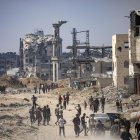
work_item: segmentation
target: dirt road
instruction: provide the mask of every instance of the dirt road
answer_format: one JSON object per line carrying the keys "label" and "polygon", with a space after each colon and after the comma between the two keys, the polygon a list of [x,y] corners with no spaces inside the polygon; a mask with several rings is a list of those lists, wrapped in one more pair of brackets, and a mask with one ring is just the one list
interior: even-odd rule
{"label": "dirt road", "polygon": [[[20,109],[17,108],[16,110],[9,112],[6,113],[19,115],[22,116],[23,116],[28,119],[25,119],[23,120],[24,124],[28,126],[28,129],[24,131],[22,130],[21,133],[17,133],[16,130],[12,135],[12,137],[5,137],[0,140],[33,140],[57,140],[66,139],[71,140],[71,139],[75,140],[79,139],[80,140],[90,140],[95,139],[95,137],[90,135],[90,133],[88,136],[84,136],[83,131],[80,135],[80,137],[75,137],[72,120],[74,117],[76,113],[75,107],[77,104],[81,104],[82,110],[82,114],[85,113],[88,115],[93,112],[89,111],[89,107],[88,106],[86,110],[84,110],[83,105],[83,103],[86,98],[83,94],[82,96],[76,95],[72,95],[70,98],[70,102],[65,111],[64,109],[64,118],[65,118],[67,122],[65,128],[66,137],[64,138],[62,135],[60,138],[59,133],[59,128],[56,124],[55,126],[56,117],[54,113],[54,110],[56,106],[58,97],[57,95],[49,94],[37,94],[36,96],[38,97],[37,104],[42,107],[48,104],[50,106],[51,110],[51,118],[50,125],[44,126],[42,124],[39,126],[37,126],[37,123],[33,124],[33,127],[36,128],[36,131],[29,131],[30,129],[30,120],[29,120],[28,116],[29,116],[28,112],[31,105],[29,106],[26,106]],[[31,100],[32,94],[30,94],[24,93],[26,94],[10,95],[9,95],[4,98],[11,98],[13,99],[12,102],[22,102],[20,101],[26,98],[30,100],[29,104],[30,103],[31,104]],[[114,108],[113,104],[106,104],[105,108],[105,112],[115,112],[116,109]],[[106,137],[105,135],[104,140],[111,140],[109,137],[109,132],[106,132]],[[96,138],[96,140],[99,140],[104,138]],[[6,99],[8,105],[8,100],[10,103],[10,100]]]}

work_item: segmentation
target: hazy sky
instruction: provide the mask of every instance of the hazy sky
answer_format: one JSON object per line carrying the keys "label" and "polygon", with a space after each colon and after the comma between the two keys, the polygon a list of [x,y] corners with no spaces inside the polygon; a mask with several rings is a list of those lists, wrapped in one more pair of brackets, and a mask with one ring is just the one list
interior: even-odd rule
{"label": "hazy sky", "polygon": [[[140,0],[0,0],[0,52],[14,51],[19,52],[19,39],[24,37],[25,34],[29,33],[33,33],[37,29],[42,29],[45,34],[53,34],[52,24],[60,20],[66,20],[69,22],[61,26],[60,31],[60,35],[63,40],[63,51],[65,51],[67,46],[72,44],[72,37],[71,33],[73,28],[77,28],[78,31],[83,30],[90,30],[90,45],[111,45],[111,38],[113,34],[127,33],[129,26],[129,19],[123,16],[129,16],[130,12],[134,10],[140,10]],[[85,40],[85,34],[82,34],[77,37],[82,39],[83,43]]]}

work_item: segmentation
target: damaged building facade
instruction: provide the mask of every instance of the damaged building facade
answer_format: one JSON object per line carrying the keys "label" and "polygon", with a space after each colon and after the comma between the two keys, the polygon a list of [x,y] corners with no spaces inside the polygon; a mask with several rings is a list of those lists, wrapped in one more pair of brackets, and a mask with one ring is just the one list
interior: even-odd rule
{"label": "damaged building facade", "polygon": [[[54,36],[52,35],[44,35],[44,32],[42,31],[37,31],[36,33],[32,34],[26,34],[23,39],[20,39],[20,67],[21,71],[24,71],[24,75],[28,77],[32,76],[36,76],[42,79],[47,80],[52,80],[52,64],[51,60],[53,53],[53,44]],[[55,49],[57,56],[61,56],[62,54],[62,40],[60,37],[59,40],[57,44],[57,48]]]}
{"label": "damaged building facade", "polygon": [[130,84],[130,92],[132,93],[139,94],[140,96],[140,10],[136,10],[138,11],[132,11],[130,15],[130,23],[129,40],[129,47],[130,45],[129,54],[129,68]]}
{"label": "damaged building facade", "polygon": [[113,75],[113,84],[114,86],[119,88],[124,87],[128,88],[129,82],[129,47],[128,38],[128,34],[117,34],[112,36],[112,59]]}

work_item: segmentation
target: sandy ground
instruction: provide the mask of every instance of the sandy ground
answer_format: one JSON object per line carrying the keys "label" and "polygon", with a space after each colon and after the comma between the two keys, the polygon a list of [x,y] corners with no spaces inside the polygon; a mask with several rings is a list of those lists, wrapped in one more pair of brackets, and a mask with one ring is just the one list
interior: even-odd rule
{"label": "sandy ground", "polygon": [[[14,95],[8,94],[5,95],[1,94],[0,97],[0,105],[1,103],[0,110],[0,140],[29,140],[33,139],[34,140],[57,140],[66,139],[71,140],[71,139],[75,140],[79,139],[80,140],[90,140],[94,139],[99,140],[104,138],[99,138],[95,138],[95,137],[90,135],[90,133],[88,136],[84,136],[83,131],[80,135],[80,137],[75,137],[72,120],[74,117],[76,113],[75,107],[77,104],[81,104],[82,110],[82,114],[85,113],[88,115],[92,113],[89,109],[89,105],[86,110],[84,110],[83,103],[86,98],[87,95],[80,94],[72,94],[70,97],[70,102],[65,111],[64,109],[64,118],[65,118],[67,122],[65,128],[66,137],[61,136],[60,138],[59,133],[59,129],[57,125],[55,125],[56,117],[54,113],[54,110],[56,106],[57,102],[58,95],[54,94],[51,92],[49,93],[43,94],[36,94],[37,98],[38,98],[37,103],[40,107],[42,107],[48,104],[50,107],[52,116],[51,117],[50,125],[44,126],[43,127],[42,122],[40,126],[37,125],[37,121],[33,126],[30,125],[29,114],[30,113],[28,113],[32,103],[31,101],[32,93],[12,94]],[[116,109],[114,108],[114,104],[106,104],[105,108],[105,112],[116,112]],[[23,123],[19,126],[16,122],[20,120],[20,117],[23,117]],[[104,139],[107,140],[111,140],[109,137],[109,132],[106,132]]]}

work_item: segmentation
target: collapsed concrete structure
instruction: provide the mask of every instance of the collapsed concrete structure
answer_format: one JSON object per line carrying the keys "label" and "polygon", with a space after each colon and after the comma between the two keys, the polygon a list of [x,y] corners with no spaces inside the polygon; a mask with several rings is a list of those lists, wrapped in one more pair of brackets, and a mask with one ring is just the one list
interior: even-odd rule
{"label": "collapsed concrete structure", "polygon": [[[20,68],[25,72],[25,76],[36,76],[41,78],[42,79],[48,79],[52,80],[52,67],[51,58],[53,54],[53,35],[44,35],[43,31],[38,31],[34,34],[26,34],[24,38],[22,39],[20,39]],[[59,52],[59,56],[61,56],[62,50],[62,40],[60,37],[59,45],[56,49],[57,55]]]}

